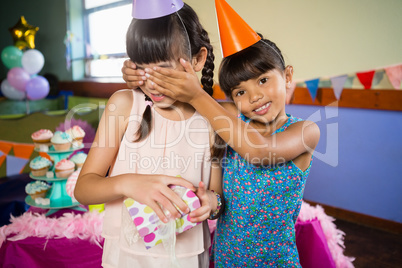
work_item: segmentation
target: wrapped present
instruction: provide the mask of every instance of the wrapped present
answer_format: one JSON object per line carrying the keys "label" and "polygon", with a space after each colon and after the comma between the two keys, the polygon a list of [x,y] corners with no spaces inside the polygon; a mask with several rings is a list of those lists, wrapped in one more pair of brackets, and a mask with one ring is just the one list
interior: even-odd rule
{"label": "wrapped present", "polygon": [[[146,248],[148,249],[158,244],[162,243],[166,230],[163,223],[152,209],[148,206],[129,198],[124,201],[124,202],[140,236],[143,238]],[[170,188],[181,197],[184,202],[188,205],[190,212],[200,207],[200,201],[193,191],[181,186],[171,186]],[[200,223],[192,223],[188,214],[185,214],[179,210],[182,216],[181,218],[175,220],[176,234],[181,233],[194,227]]]}

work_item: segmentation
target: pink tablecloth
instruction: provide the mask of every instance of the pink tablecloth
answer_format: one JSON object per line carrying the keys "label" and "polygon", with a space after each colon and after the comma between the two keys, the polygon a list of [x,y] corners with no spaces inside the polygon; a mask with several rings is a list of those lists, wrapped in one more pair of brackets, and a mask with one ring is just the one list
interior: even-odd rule
{"label": "pink tablecloth", "polygon": [[[21,240],[13,241],[7,240],[15,235],[7,233],[1,223],[0,228],[0,267],[27,267],[32,268],[41,267],[101,267],[102,242],[98,245],[88,239],[88,236],[71,238],[71,230],[67,230],[70,235],[70,239],[66,237],[56,238],[50,238],[34,236],[30,236]],[[295,227],[296,235],[296,242],[301,263],[303,268],[330,267],[347,267],[353,267],[353,258],[343,256],[343,239],[344,233],[336,228],[332,218],[326,215],[321,206],[312,207],[304,201]],[[0,179],[0,204],[9,207],[17,201],[23,205],[26,194],[24,188],[26,183],[31,180],[27,173],[18,176]],[[93,218],[80,218],[77,223],[78,229],[82,230],[84,226],[83,220],[89,221],[86,225],[91,227],[99,225],[89,232],[99,241],[101,217]],[[23,222],[14,229],[16,230],[26,229],[25,213],[18,211],[0,210],[1,216],[7,220],[4,224],[8,224],[10,214],[17,216]],[[48,218],[58,218],[71,210],[60,210]],[[43,211],[31,207],[29,211],[43,213]],[[71,228],[71,222],[67,225]],[[83,212],[73,212],[79,214]]]}
{"label": "pink tablecloth", "polygon": [[307,267],[310,268],[320,268],[324,267],[329,268],[335,268],[336,266],[328,246],[327,240],[324,234],[318,219],[313,219],[313,220],[304,222],[298,221],[295,226],[296,236],[296,243],[299,255],[300,263],[303,268]]}
{"label": "pink tablecloth", "polygon": [[78,268],[84,268],[101,267],[102,248],[97,245],[93,244],[88,241],[82,240],[78,238],[70,239],[65,238],[55,239],[49,239],[37,237],[29,237],[25,239],[17,241],[7,241],[0,249],[0,267],[27,268],[35,268],[54,267],[61,268],[65,267]]}
{"label": "pink tablecloth", "polygon": [[[34,215],[29,212],[25,213],[13,221],[12,227],[15,234],[10,233],[10,229],[4,229],[8,226],[0,228],[0,243],[4,240],[0,248],[0,267],[31,268],[54,267],[83,267],[88,268],[97,267],[101,267],[102,248],[103,242],[99,241],[100,227],[89,229],[93,226],[101,224],[102,218],[93,214],[82,214],[82,212],[74,212],[76,215],[67,210],[62,210],[49,217]],[[303,268],[332,268],[336,266],[328,246],[328,242],[325,236],[319,220],[315,219],[304,221],[298,220],[295,227],[297,248],[299,252],[300,262]],[[39,225],[43,223],[46,233],[56,231],[51,237],[44,237],[43,232],[37,236],[27,236],[26,233],[33,233],[35,229],[42,229],[31,225]],[[23,234],[26,236],[14,241],[12,241],[14,237]],[[27,229],[33,229],[29,231],[23,230],[25,222],[29,222]],[[90,237],[87,232],[92,233],[92,237],[97,239],[84,239]],[[59,228],[64,227],[71,230],[64,231]],[[70,238],[62,237],[64,233]],[[94,240],[98,240],[99,244],[94,243]],[[22,230],[16,234],[16,230]],[[80,230],[82,234],[77,234]],[[213,267],[212,261],[210,266]],[[57,221],[55,225],[55,218]]]}
{"label": "pink tablecloth", "polygon": [[[42,268],[46,267],[69,268],[96,268],[101,267],[102,250],[103,242],[100,236],[102,218],[96,214],[85,213],[81,211],[72,211],[68,209],[64,209],[60,210],[48,217],[43,216],[46,210],[31,207],[26,213],[14,219],[12,224],[0,228],[0,267],[27,268]],[[16,236],[18,240],[12,241]]]}

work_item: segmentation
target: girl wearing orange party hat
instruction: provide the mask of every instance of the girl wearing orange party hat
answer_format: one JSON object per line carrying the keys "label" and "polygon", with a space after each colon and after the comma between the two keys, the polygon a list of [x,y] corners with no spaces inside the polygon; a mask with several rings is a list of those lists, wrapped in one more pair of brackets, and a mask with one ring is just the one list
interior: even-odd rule
{"label": "girl wearing orange party hat", "polygon": [[[120,90],[113,94],[108,102],[98,128],[97,134],[77,182],[74,194],[76,199],[83,204],[106,203],[102,235],[105,239],[103,248],[102,267],[200,267],[204,268],[209,266],[210,235],[206,221],[211,215],[216,215],[220,212],[221,172],[219,165],[215,167],[211,160],[212,131],[207,121],[190,105],[165,96],[157,92],[150,81],[146,82],[132,90]],[[206,92],[212,93],[213,55],[207,32],[203,29],[194,10],[180,0],[133,0],[133,19],[127,31],[127,52],[133,62],[141,69],[161,66],[184,71],[178,60],[183,57],[192,62],[192,68],[197,71],[203,70],[202,83]],[[168,186],[179,185],[194,191],[198,198],[195,202],[194,193],[190,191],[182,192],[180,196]],[[198,225],[189,223],[188,214],[192,207],[197,222],[205,221]],[[194,199],[186,204],[180,197]]]}
{"label": "girl wearing orange party hat", "polygon": [[203,92],[189,63],[182,58],[181,62],[186,71],[180,72],[163,68],[145,69],[147,79],[155,83],[155,88],[163,94],[189,103],[201,114],[209,120],[213,128],[228,145],[225,159],[223,185],[224,190],[225,210],[218,221],[214,245],[215,267],[301,267],[296,246],[294,226],[301,207],[305,183],[311,167],[313,152],[319,140],[320,132],[316,123],[293,117],[285,112],[286,89],[292,84],[293,68],[285,65],[281,52],[275,44],[254,32],[224,0],[215,0],[222,48],[224,57],[220,68],[219,79],[221,88],[233,102],[220,105]]}

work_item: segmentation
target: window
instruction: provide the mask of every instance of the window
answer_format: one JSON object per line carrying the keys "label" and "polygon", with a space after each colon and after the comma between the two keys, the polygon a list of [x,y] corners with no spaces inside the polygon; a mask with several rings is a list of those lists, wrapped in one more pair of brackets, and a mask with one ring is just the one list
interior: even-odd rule
{"label": "window", "polygon": [[[127,58],[125,42],[126,32],[132,18],[131,14],[132,0],[90,0],[78,1],[70,0],[70,12],[69,17],[70,25],[75,24],[69,29],[74,36],[80,36],[80,31],[82,34],[82,38],[75,38],[73,46],[79,47],[80,53],[76,53],[72,55],[73,69],[74,67],[74,61],[82,61],[81,68],[77,68],[81,73],[85,72],[85,75],[75,75],[76,78],[91,77],[122,77],[121,68],[124,62]],[[80,22],[73,21],[80,16]],[[76,7],[79,2],[80,7]],[[73,73],[77,71],[73,70]]]}

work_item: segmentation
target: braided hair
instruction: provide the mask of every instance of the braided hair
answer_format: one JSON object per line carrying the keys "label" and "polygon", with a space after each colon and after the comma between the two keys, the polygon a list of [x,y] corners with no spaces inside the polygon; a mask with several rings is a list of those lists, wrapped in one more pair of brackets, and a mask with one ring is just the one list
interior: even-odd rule
{"label": "braided hair", "polygon": [[[138,64],[147,64],[165,61],[176,61],[181,57],[189,59],[187,55],[196,56],[202,47],[206,48],[208,52],[206,61],[202,71],[201,83],[205,91],[211,96],[213,92],[214,58],[213,49],[207,31],[203,28],[195,11],[188,5],[184,2],[184,6],[176,13],[159,18],[142,20],[133,19],[128,29],[126,36],[126,47],[129,58],[134,62]],[[148,105],[144,112],[141,124],[136,134],[137,137],[136,142],[143,140],[148,135],[151,130],[151,126],[152,116],[151,109]]]}

